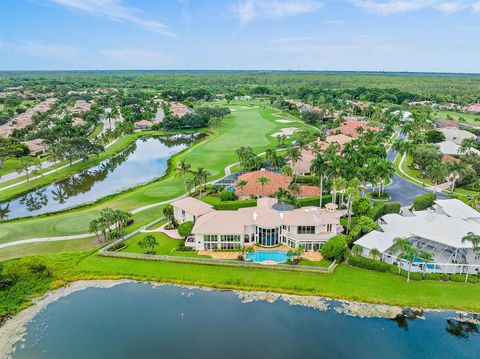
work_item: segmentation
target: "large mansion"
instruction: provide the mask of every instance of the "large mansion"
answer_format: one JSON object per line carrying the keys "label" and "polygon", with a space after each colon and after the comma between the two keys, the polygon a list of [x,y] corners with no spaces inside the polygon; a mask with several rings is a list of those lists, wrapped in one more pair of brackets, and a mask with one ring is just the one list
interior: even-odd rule
{"label": "large mansion", "polygon": [[195,221],[191,237],[187,239],[185,245],[200,250],[233,249],[239,246],[247,246],[255,244],[266,247],[272,247],[284,244],[294,249],[301,245],[308,251],[317,251],[329,239],[343,231],[339,221],[341,214],[336,205],[331,203],[327,204],[325,208],[313,207],[307,207],[296,209],[289,205],[280,203],[274,198],[259,198],[256,207],[242,208],[238,210],[226,210],[218,211],[201,201],[191,198],[186,198],[172,203],[175,218],[181,223],[187,220]]}

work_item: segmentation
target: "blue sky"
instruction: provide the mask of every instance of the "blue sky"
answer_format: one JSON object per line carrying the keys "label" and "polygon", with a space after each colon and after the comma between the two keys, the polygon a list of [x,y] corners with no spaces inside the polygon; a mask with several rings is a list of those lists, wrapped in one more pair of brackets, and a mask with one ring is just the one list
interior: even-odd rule
{"label": "blue sky", "polygon": [[0,0],[0,70],[147,69],[239,69],[306,70],[427,71],[440,72],[480,72],[480,0],[202,0]]}

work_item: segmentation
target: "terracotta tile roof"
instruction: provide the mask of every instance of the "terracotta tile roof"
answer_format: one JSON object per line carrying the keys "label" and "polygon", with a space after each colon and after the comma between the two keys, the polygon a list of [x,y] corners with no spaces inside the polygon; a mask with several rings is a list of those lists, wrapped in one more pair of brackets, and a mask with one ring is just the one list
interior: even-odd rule
{"label": "terracotta tile roof", "polygon": [[[242,189],[238,187],[236,189],[236,194],[239,196],[249,196],[253,195],[258,196],[271,196],[280,188],[288,189],[288,187],[292,180],[292,178],[286,175],[266,170],[260,170],[246,173],[238,177],[238,181],[245,180],[247,183]],[[269,179],[269,182],[263,186],[256,180],[261,177],[265,177]]]}
{"label": "terracotta tile roof", "polygon": [[449,162],[453,162],[460,163],[461,161],[461,160],[447,154],[444,154],[442,157],[442,162],[446,163]]}
{"label": "terracotta tile roof", "polygon": [[147,120],[141,120],[137,122],[135,122],[135,127],[138,128],[151,128],[152,124],[153,126],[152,122],[151,122]]}
{"label": "terracotta tile roof", "polygon": [[309,173],[310,171],[310,167],[312,162],[315,157],[315,155],[312,151],[308,150],[303,150],[301,153],[301,160],[293,164],[292,161],[288,161],[288,163],[291,167],[294,172],[297,173],[302,174]]}
{"label": "terracotta tile roof", "polygon": [[45,151],[48,149],[48,145],[46,145],[43,141],[45,140],[38,138],[40,139],[36,139],[25,142],[25,144],[28,147],[31,154],[36,154],[36,153]]}
{"label": "terracotta tile roof", "polygon": [[473,103],[475,104],[471,104],[467,109],[468,112],[475,113],[480,113],[480,103]]}
{"label": "terracotta tile roof", "polygon": [[320,191],[319,187],[313,186],[300,186],[300,192],[298,196],[301,197],[309,197],[318,196],[320,195]]}
{"label": "terracotta tile roof", "polygon": [[459,125],[456,121],[450,120],[446,120],[447,119],[443,120],[439,120],[437,123],[437,127],[440,128],[454,127],[457,128],[459,127]]}
{"label": "terracotta tile roof", "polygon": [[364,131],[370,130],[375,131],[379,131],[380,129],[376,127],[372,126],[369,126],[365,121],[361,121],[352,119],[348,119],[340,125],[337,129],[334,129],[334,131],[337,131],[347,136],[349,136],[353,138],[357,138],[361,136],[361,133],[358,132],[359,127],[364,129]]}
{"label": "terracotta tile roof", "polygon": [[83,126],[87,124],[87,122],[81,118],[77,117],[73,119],[72,124],[74,126]]}

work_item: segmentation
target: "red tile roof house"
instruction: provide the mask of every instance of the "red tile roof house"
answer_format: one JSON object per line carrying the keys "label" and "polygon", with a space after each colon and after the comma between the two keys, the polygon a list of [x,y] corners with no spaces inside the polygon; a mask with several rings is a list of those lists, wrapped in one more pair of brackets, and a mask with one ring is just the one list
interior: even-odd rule
{"label": "red tile roof house", "polygon": [[337,129],[333,129],[332,132],[338,132],[353,138],[357,138],[361,136],[363,132],[370,130],[373,131],[381,131],[378,127],[371,126],[366,123],[368,122],[351,119],[348,119],[340,125]]}
{"label": "red tile roof house", "polygon": [[473,114],[480,114],[480,103],[475,103],[468,106],[466,112]]}
{"label": "red tile roof house", "polygon": [[[248,199],[254,196],[257,197],[273,197],[276,191],[280,188],[287,190],[293,179],[289,176],[263,169],[261,170],[246,173],[238,177],[236,188],[236,195],[241,199]],[[321,193],[318,187],[310,186],[299,186],[300,188],[299,193],[292,193],[298,198],[317,196]],[[264,185],[263,185],[257,181],[260,177],[266,177],[269,181]],[[246,185],[241,188],[237,185],[241,181],[245,181]]]}
{"label": "red tile roof house", "polygon": [[138,130],[150,130],[153,124],[153,123],[147,120],[141,120],[135,123],[135,129]]}

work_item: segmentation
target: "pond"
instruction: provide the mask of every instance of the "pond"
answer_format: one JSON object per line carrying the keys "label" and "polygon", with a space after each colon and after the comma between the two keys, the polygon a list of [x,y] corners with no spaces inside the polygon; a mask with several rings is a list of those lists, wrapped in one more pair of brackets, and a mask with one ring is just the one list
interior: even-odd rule
{"label": "pond", "polygon": [[153,286],[149,284],[130,282],[107,288],[89,288],[75,292],[52,302],[26,323],[24,337],[15,344],[14,359],[61,358],[269,358],[478,358],[480,354],[480,337],[478,324],[459,318],[455,312],[414,312],[397,308],[400,312],[394,316],[383,306],[385,313],[390,313],[391,319],[357,317],[356,313],[366,314],[365,310],[355,311],[352,307],[372,308],[373,306],[339,302],[316,297],[307,298],[294,296],[194,289],[167,285]]}
{"label": "pond", "polygon": [[190,146],[196,140],[200,138],[205,134],[181,134],[177,135],[165,135],[138,139],[135,143],[114,157],[101,162],[100,164],[47,186],[38,188],[9,201],[0,203],[0,220],[29,216],[33,216],[62,210],[95,201],[108,195],[149,182],[164,175],[168,166],[168,160],[175,154]]}

